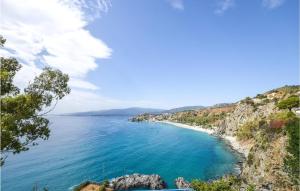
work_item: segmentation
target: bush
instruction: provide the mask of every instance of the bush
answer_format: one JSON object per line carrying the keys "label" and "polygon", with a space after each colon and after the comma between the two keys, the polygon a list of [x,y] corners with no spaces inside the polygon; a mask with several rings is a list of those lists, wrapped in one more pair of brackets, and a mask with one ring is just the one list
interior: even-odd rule
{"label": "bush", "polygon": [[[259,131],[255,136],[255,142],[257,143],[258,147],[259,147],[265,150],[269,146],[270,138],[271,138],[270,134],[268,134],[264,129],[263,131]],[[270,132],[273,134],[275,131]]]}
{"label": "bush", "polygon": [[97,191],[105,191],[106,189],[104,188],[106,188],[104,185],[100,185],[99,190]]}
{"label": "bush", "polygon": [[289,122],[286,127],[286,131],[288,136],[288,145],[286,149],[288,153],[284,160],[284,164],[291,178],[295,184],[299,184],[300,182],[300,165],[299,154],[300,156],[299,147],[299,131],[300,127],[299,118],[295,118],[294,120],[290,121]]}
{"label": "bush", "polygon": [[258,94],[257,93],[256,98],[261,99],[267,98],[267,96],[263,94]]}
{"label": "bush", "polygon": [[103,185],[106,187],[110,186],[109,185],[109,181],[107,180],[106,180],[102,182],[102,186]]}
{"label": "bush", "polygon": [[255,121],[251,121],[247,122],[241,126],[240,127],[237,132],[237,138],[240,140],[247,140],[253,138],[254,132],[255,131],[258,129],[258,123],[254,120]]}
{"label": "bush", "polygon": [[255,191],[255,186],[253,185],[249,185],[246,190],[247,191]]}
{"label": "bush", "polygon": [[249,153],[248,155],[247,162],[247,163],[250,167],[252,165],[254,161],[253,162],[254,158],[254,154],[253,153]]}
{"label": "bush", "polygon": [[193,180],[191,184],[192,188],[196,191],[233,191],[237,190],[234,188],[240,184],[240,180],[237,178],[233,176],[229,177],[228,177],[217,180],[210,182],[204,182],[200,180]]}
{"label": "bush", "polygon": [[245,99],[240,102],[242,103],[254,106],[255,104],[253,100],[249,97],[246,97]]}
{"label": "bush", "polygon": [[300,103],[299,105],[300,99],[299,101],[299,96],[294,95],[292,96],[291,96],[288,98],[281,101],[277,104],[277,107],[280,109],[287,109],[291,110],[293,108],[299,107]]}
{"label": "bush", "polygon": [[280,129],[284,127],[286,122],[283,120],[271,120],[269,126],[271,129]]}

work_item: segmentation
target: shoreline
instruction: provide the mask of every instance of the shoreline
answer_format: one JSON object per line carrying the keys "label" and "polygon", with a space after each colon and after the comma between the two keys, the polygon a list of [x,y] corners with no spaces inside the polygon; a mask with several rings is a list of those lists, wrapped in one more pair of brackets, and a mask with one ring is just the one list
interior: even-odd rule
{"label": "shoreline", "polygon": [[218,135],[216,134],[214,129],[207,129],[200,126],[190,125],[185,124],[181,123],[173,122],[165,120],[163,121],[155,121],[157,120],[153,121],[156,122],[173,125],[177,127],[189,129],[209,134],[225,140],[232,149],[242,155],[242,157],[247,158],[249,151],[249,149],[241,144],[239,141],[237,141],[236,137],[225,135]]}

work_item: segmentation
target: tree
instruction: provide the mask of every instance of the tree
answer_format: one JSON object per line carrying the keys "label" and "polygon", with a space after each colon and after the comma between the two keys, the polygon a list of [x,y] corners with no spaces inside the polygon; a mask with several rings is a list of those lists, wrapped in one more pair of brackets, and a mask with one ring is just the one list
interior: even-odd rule
{"label": "tree", "polygon": [[[22,93],[20,93],[20,89],[13,84],[13,79],[19,69],[20,71],[21,66],[15,58],[7,58],[1,57],[1,64],[0,62],[1,70],[0,74],[1,86],[1,162],[0,160],[2,166],[8,153],[11,152],[14,154],[28,150],[30,146],[36,145],[36,140],[41,139],[45,140],[49,138],[50,131],[48,127],[49,123],[48,119],[44,118],[44,115],[53,110],[58,100],[62,99],[66,95],[70,93],[70,89],[68,86],[69,77],[58,70],[55,70],[49,67],[44,68],[42,73],[34,79]],[[1,35],[0,38],[0,46],[3,47],[5,40]],[[50,108],[46,112],[46,108]]]}
{"label": "tree", "polygon": [[281,101],[277,104],[277,107],[280,109],[289,109],[291,111],[292,108],[299,107],[300,103],[299,105],[299,97],[295,95],[294,95],[292,96],[291,96],[288,98]]}

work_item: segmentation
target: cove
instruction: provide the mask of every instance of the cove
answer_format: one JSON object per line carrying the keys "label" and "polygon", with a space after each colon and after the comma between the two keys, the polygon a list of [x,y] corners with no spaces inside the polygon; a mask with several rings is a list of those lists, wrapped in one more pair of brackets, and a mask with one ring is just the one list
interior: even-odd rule
{"label": "cove", "polygon": [[40,141],[38,146],[32,147],[29,151],[14,155],[9,155],[4,166],[2,168],[2,189],[8,191],[31,190],[35,184],[41,187],[45,186],[50,190],[62,191],[70,190],[76,185],[86,180],[100,181],[112,178],[126,174],[138,173],[145,174],[159,174],[167,183],[169,188],[175,188],[174,181],[176,177],[183,177],[189,181],[195,178],[205,180],[212,179],[227,174],[236,172],[236,164],[240,160],[238,155],[233,152],[224,142],[217,138],[208,134],[187,129],[179,128],[169,124],[146,122],[135,123],[128,121],[129,116],[49,116],[51,123],[51,135],[48,141]]}

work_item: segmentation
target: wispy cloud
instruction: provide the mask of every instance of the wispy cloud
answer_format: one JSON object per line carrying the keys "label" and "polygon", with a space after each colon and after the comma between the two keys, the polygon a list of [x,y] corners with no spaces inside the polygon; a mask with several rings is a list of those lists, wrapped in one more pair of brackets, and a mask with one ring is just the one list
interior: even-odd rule
{"label": "wispy cloud", "polygon": [[235,1],[233,0],[219,0],[217,3],[217,7],[214,12],[215,14],[220,15],[221,15],[226,11],[231,8],[235,5]]}
{"label": "wispy cloud", "polygon": [[[34,0],[21,1],[15,0],[3,0],[2,3],[1,30],[2,35],[7,38],[6,49],[1,53],[18,58],[24,65],[35,67],[42,64],[51,66],[59,69],[68,74],[73,78],[78,78],[83,80],[87,73],[97,67],[96,59],[109,58],[112,51],[103,41],[94,37],[85,27],[89,23],[81,6],[87,6],[82,0],[75,1],[43,0],[44,1]],[[104,10],[108,9],[105,6]]]}
{"label": "wispy cloud", "polygon": [[171,6],[175,9],[180,10],[184,10],[184,5],[183,0],[167,0]]}
{"label": "wispy cloud", "polygon": [[[41,68],[48,65],[61,70],[70,75],[70,87],[80,89],[88,95],[95,94],[92,92],[87,93],[86,91],[94,91],[99,89],[96,85],[86,80],[87,73],[97,68],[96,59],[105,59],[110,58],[112,51],[102,40],[95,37],[85,28],[89,22],[107,11],[111,4],[109,0],[96,0],[92,1],[84,0],[28,0],[24,1],[12,0],[1,0],[2,11],[0,19],[1,24],[0,27],[1,33],[7,40],[5,48],[0,50],[1,56],[9,56],[16,57],[24,67],[17,74],[14,81],[21,88],[25,88],[32,79],[41,72]],[[70,96],[74,97],[73,91]]]}
{"label": "wispy cloud", "polygon": [[50,66],[61,70],[70,76],[70,85],[72,89],[71,94],[65,97],[57,106],[54,113],[58,113],[82,111],[105,109],[115,107],[142,106],[148,106],[152,102],[133,100],[120,100],[106,97],[99,94],[99,87],[86,79],[89,72],[96,69],[98,65],[95,59],[105,59],[110,58],[112,51],[101,39],[94,37],[86,27],[92,20],[98,17],[103,13],[107,12],[111,4],[110,0],[28,0],[24,1],[14,0],[1,0],[1,6],[0,29],[1,33],[7,40],[4,49],[0,49],[0,56],[11,56],[17,58],[23,67],[17,74],[14,80],[18,87],[22,88],[26,87],[33,78],[40,73],[43,66]]}
{"label": "wispy cloud", "polygon": [[263,3],[263,6],[267,8],[272,9],[279,7],[286,1],[284,0],[263,0],[262,5]]}

